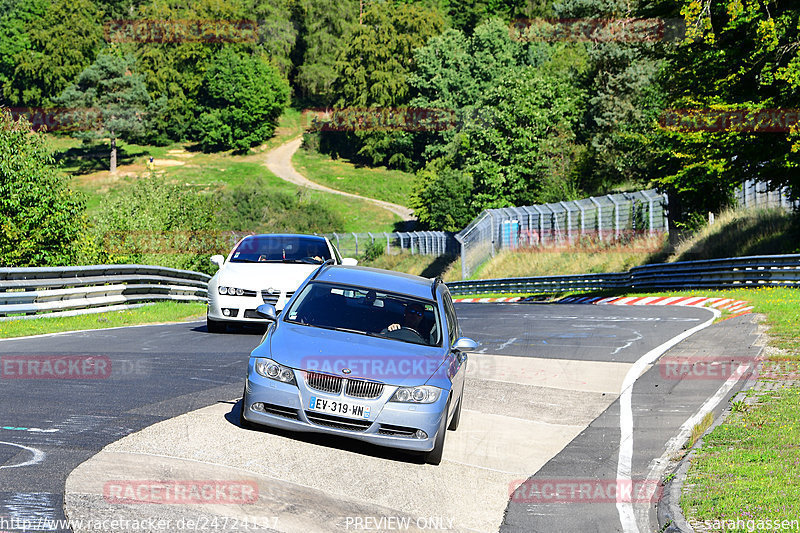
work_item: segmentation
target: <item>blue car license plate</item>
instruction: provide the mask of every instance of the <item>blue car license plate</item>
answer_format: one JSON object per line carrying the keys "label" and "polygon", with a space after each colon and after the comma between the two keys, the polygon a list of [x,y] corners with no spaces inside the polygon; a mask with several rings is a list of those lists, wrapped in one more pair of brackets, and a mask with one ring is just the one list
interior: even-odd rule
{"label": "blue car license plate", "polygon": [[313,411],[352,418],[369,419],[370,415],[370,407],[350,402],[320,398],[311,396],[309,408]]}

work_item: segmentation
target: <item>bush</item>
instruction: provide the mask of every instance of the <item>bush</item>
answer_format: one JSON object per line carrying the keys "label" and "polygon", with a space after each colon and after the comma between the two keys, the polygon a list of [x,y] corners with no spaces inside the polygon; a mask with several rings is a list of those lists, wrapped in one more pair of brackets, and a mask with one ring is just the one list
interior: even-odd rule
{"label": "bush", "polygon": [[368,262],[376,260],[384,254],[386,249],[385,243],[376,240],[367,244],[363,256],[363,260]]}
{"label": "bush", "polygon": [[310,197],[306,192],[299,190],[295,194],[284,190],[269,188],[261,179],[250,183],[232,188],[222,195],[219,218],[225,220],[227,228],[243,231],[293,233],[319,233],[343,231],[344,221],[338,213],[332,211],[324,204]]}
{"label": "bush", "polygon": [[139,180],[131,186],[124,188],[103,205],[95,220],[92,246],[96,252],[92,262],[107,263],[132,263],[149,264],[211,273],[212,267],[208,260],[211,254],[229,251],[230,245],[217,229],[215,196],[204,195],[168,182],[160,177]]}
{"label": "bush", "polygon": [[0,109],[0,265],[13,267],[70,265],[75,263],[81,237],[85,227],[84,204],[81,197],[69,189],[69,178],[56,170],[53,158],[46,145],[43,134],[32,133],[30,123],[23,118],[15,122],[7,111]]}

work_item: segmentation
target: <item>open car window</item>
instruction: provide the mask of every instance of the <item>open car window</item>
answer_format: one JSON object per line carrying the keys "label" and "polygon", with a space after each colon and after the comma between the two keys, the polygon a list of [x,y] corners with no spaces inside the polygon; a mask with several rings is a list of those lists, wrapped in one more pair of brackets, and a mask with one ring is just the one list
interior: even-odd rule
{"label": "open car window", "polygon": [[[349,332],[430,346],[441,346],[441,324],[438,311],[434,302],[397,294],[382,292],[374,289],[340,285],[324,282],[312,282],[307,285],[289,308],[282,313],[286,322]],[[398,326],[392,330],[391,325]]]}
{"label": "open car window", "polygon": [[325,241],[317,238],[300,236],[284,237],[269,235],[256,235],[245,238],[232,253],[230,262],[254,262],[299,263],[320,264],[331,257],[330,250]]}

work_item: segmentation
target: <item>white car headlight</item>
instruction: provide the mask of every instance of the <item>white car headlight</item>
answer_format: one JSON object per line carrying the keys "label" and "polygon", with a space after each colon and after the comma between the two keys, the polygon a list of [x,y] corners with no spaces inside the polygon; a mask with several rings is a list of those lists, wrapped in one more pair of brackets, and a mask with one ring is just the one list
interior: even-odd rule
{"label": "white car headlight", "polygon": [[230,287],[226,286],[219,286],[218,291],[220,295],[234,295],[241,296],[245,294],[245,290],[241,288]]}
{"label": "white car headlight", "polygon": [[441,392],[441,389],[431,386],[410,387],[402,387],[398,388],[390,400],[391,401],[405,403],[415,403],[428,404],[433,403],[438,400]]}
{"label": "white car headlight", "polygon": [[294,373],[291,368],[279,364],[271,359],[265,358],[257,358],[255,362],[255,369],[258,374],[264,377],[289,384],[296,384]]}

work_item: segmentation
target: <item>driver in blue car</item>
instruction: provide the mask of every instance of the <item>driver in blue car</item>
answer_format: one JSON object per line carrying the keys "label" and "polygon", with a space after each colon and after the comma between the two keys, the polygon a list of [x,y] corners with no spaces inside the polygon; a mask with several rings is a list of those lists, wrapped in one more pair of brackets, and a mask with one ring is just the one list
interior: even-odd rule
{"label": "driver in blue car", "polygon": [[411,303],[406,305],[403,320],[403,324],[395,323],[388,326],[387,331],[395,331],[400,329],[403,327],[412,329],[418,334],[420,335],[419,326],[423,318],[424,309],[422,305],[417,303]]}

